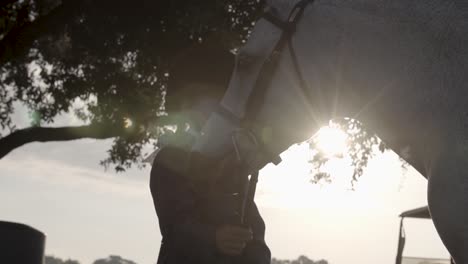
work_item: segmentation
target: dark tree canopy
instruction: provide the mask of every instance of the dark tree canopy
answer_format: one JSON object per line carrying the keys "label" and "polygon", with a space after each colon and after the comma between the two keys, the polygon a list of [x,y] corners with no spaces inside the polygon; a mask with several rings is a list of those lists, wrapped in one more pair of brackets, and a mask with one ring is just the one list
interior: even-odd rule
{"label": "dark tree canopy", "polygon": [[[137,263],[127,259],[122,258],[121,256],[115,255],[110,255],[109,257],[95,260],[92,264],[137,264]],[[57,258],[53,256],[45,256],[45,264],[81,264],[78,261],[69,259],[67,260],[63,260],[59,258]]]}
{"label": "dark tree canopy", "polygon": [[[175,123],[165,109],[177,109],[163,99],[168,91],[167,82],[175,63],[183,58],[186,51],[209,43],[227,51],[239,45],[246,36],[261,6],[260,1],[219,0],[173,1],[152,1],[148,0],[118,1],[29,0],[25,1],[5,1],[0,8],[0,99],[0,122],[3,131],[0,140],[0,159],[12,150],[26,143],[37,141],[69,140],[83,138],[116,138],[105,164],[115,164],[117,170],[122,170],[142,161],[142,146],[161,135],[164,125]],[[17,128],[11,117],[17,104],[26,105],[34,117],[30,128]],[[80,118],[84,125],[80,127],[51,128],[50,125],[58,115],[71,112]],[[177,87],[172,87],[171,92],[176,94]]]}
{"label": "dark tree canopy", "polygon": [[112,255],[107,258],[103,259],[99,259],[93,262],[93,264],[137,264],[137,263],[130,260],[125,259],[119,256],[113,255]]}
{"label": "dark tree canopy", "polygon": [[57,258],[53,256],[45,256],[44,263],[47,264],[81,264],[78,261],[69,259],[67,260],[63,260],[59,258]]}
{"label": "dark tree canopy", "polygon": [[[0,159],[16,148],[31,142],[63,141],[84,138],[106,139],[113,138],[114,142],[103,165],[112,165],[118,172],[135,165],[143,165],[143,147],[147,144],[153,144],[169,125],[180,124],[180,118],[177,114],[184,100],[191,100],[198,95],[213,91],[199,90],[186,91],[182,89],[184,73],[191,72],[187,78],[193,81],[210,82],[222,86],[231,73],[227,53],[244,42],[262,9],[263,0],[215,0],[169,1],[136,0],[132,1],[90,0],[77,1],[71,0],[9,0],[1,3],[0,12]],[[358,123],[347,120],[338,120],[350,137],[350,154],[356,169],[352,179],[359,177],[372,154],[372,146],[379,143],[376,136],[362,130]],[[31,116],[31,126],[18,128],[12,117],[18,106],[26,106]],[[54,127],[53,123],[59,115],[74,114],[83,122],[83,126]],[[328,160],[318,152],[311,160],[316,171]],[[326,174],[315,173],[315,182],[326,178]]]}
{"label": "dark tree canopy", "polygon": [[298,259],[292,260],[281,260],[274,258],[272,259],[271,264],[328,264],[328,261],[324,260],[320,260],[316,261],[310,259],[306,256],[302,255],[297,258]]}

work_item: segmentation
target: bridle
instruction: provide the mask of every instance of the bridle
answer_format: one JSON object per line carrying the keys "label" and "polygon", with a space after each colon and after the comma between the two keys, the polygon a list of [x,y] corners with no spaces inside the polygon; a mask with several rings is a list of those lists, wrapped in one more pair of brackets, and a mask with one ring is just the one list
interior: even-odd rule
{"label": "bridle", "polygon": [[[292,36],[295,32],[298,21],[301,19],[305,9],[308,4],[313,3],[314,0],[299,0],[292,8],[289,12],[288,20],[284,21],[275,14],[273,8],[267,8],[264,12],[262,18],[282,30],[281,34],[270,54],[269,54],[261,67],[252,90],[248,96],[245,112],[244,116],[239,116],[220,104],[216,112],[233,124],[237,124],[238,128],[233,133],[231,139],[240,168],[244,168],[241,174],[246,175],[244,187],[243,199],[241,207],[241,223],[244,224],[247,218],[246,212],[250,212],[249,208],[253,202],[259,173],[258,170],[251,172],[242,152],[238,139],[241,137],[246,138],[255,148],[259,152],[266,156],[270,161],[276,165],[281,162],[281,158],[271,153],[261,140],[257,140],[257,136],[251,129],[255,121],[250,118],[257,116],[264,100],[266,92],[271,83],[274,72],[277,68],[280,56],[288,44],[295,72],[299,81],[300,87],[308,102],[310,98],[309,90],[299,66],[297,58],[292,45]],[[246,177],[250,174],[250,180]]]}

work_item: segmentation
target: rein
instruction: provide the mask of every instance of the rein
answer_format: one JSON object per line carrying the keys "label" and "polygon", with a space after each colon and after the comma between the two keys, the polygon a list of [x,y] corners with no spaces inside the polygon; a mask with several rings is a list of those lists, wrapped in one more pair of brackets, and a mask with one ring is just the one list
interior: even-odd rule
{"label": "rein", "polygon": [[289,45],[289,49],[301,88],[306,96],[310,99],[310,95],[308,91],[306,83],[298,63],[297,58],[292,46],[292,36],[295,32],[297,23],[301,19],[307,5],[315,0],[302,0],[295,4],[289,13],[288,19],[284,21],[273,13],[272,7],[266,9],[262,17],[267,21],[282,30],[282,32],[272,51],[263,64],[256,79],[254,87],[248,96],[244,117],[240,117],[220,104],[216,112],[232,123],[239,125],[239,129],[233,132],[232,141],[239,167],[242,168],[241,175],[250,175],[250,179],[246,177],[244,181],[243,198],[241,206],[241,223],[245,224],[248,217],[247,213],[253,203],[259,171],[249,172],[247,161],[243,159],[243,155],[242,150],[239,146],[239,137],[244,136],[255,146],[256,150],[268,157],[270,161],[276,165],[281,162],[281,158],[277,155],[273,155],[261,141],[257,140],[257,137],[251,128],[254,123],[253,117],[255,117],[263,104],[266,92],[271,83],[273,74],[278,65],[279,59],[286,45]]}

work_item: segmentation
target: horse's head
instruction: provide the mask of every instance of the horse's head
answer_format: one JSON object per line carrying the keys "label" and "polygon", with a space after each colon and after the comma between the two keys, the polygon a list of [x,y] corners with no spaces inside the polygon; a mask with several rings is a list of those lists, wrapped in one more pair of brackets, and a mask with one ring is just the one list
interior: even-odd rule
{"label": "horse's head", "polygon": [[[300,142],[310,137],[310,132],[320,127],[323,121],[318,118],[315,110],[305,107],[311,105],[305,94],[286,48],[290,41],[293,31],[299,26],[301,17],[308,4],[312,2],[307,0],[297,0],[295,1],[272,1],[267,5],[268,15],[257,21],[247,42],[238,52],[234,70],[228,88],[221,101],[219,109],[212,113],[193,149],[211,158],[221,159],[226,156],[234,153],[238,161],[242,162],[249,172],[255,171],[263,167],[266,163],[278,161],[277,155],[289,147],[292,142]],[[308,122],[303,122],[305,116]]]}

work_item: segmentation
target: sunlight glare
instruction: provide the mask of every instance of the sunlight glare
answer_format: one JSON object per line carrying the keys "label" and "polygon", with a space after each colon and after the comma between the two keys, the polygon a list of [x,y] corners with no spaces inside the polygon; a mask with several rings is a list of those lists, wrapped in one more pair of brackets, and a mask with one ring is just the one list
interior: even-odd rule
{"label": "sunlight glare", "polygon": [[133,121],[129,118],[125,118],[124,121],[124,126],[125,128],[129,128],[133,126]]}
{"label": "sunlight glare", "polygon": [[346,133],[338,127],[331,126],[322,127],[313,138],[314,141],[319,150],[323,152],[326,156],[330,157],[343,155],[346,151],[348,138]]}
{"label": "sunlight glare", "polygon": [[329,173],[331,178],[331,184],[314,184],[310,182],[312,176],[309,161],[310,148],[308,144],[303,143],[291,147],[281,155],[283,162],[276,166],[270,164],[261,170],[259,182],[259,192],[256,199],[263,206],[276,208],[297,209],[317,209],[325,211],[335,211],[353,213],[364,213],[380,207],[384,204],[391,205],[399,188],[405,169],[401,167],[398,156],[394,153],[379,154],[370,161],[366,169],[366,173],[352,186],[351,177],[353,173],[353,168],[350,163],[349,157],[331,159],[322,167],[323,171]]}

